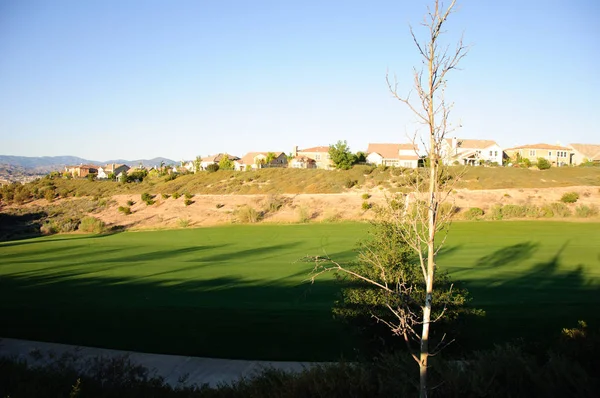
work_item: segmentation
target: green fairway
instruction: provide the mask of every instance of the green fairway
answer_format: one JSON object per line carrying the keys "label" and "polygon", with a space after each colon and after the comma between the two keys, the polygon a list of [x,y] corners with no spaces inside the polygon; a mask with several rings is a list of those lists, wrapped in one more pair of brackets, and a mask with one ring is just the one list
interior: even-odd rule
{"label": "green fairway", "polygon": [[[0,336],[54,341],[143,351],[217,357],[292,360],[329,360],[352,355],[352,341],[341,325],[332,319],[330,308],[340,287],[328,276],[311,285],[305,282],[312,265],[296,261],[306,255],[327,254],[339,260],[351,260],[356,241],[365,235],[368,224],[344,223],[337,224],[227,226],[214,228],[122,233],[106,236],[61,235],[37,239],[0,243]],[[439,261],[440,267],[449,269],[455,279],[464,280],[474,299],[472,304],[487,311],[459,341],[462,346],[475,347],[518,336],[550,335],[582,318],[593,324],[600,320],[600,226],[593,223],[495,222],[455,223]]]}

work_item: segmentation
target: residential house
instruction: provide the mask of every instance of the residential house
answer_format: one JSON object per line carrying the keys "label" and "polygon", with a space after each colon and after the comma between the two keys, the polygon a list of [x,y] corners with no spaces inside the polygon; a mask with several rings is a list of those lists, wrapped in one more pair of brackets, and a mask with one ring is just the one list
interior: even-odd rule
{"label": "residential house", "polygon": [[236,156],[227,154],[225,153],[219,153],[219,154],[206,157],[201,159],[201,168],[202,170],[206,170],[209,165],[212,164],[219,164],[219,163],[223,157],[227,156],[228,157],[230,161],[234,162],[240,160],[240,158]]}
{"label": "residential house", "polygon": [[196,167],[196,162],[194,161],[182,161],[181,165],[181,169],[185,169],[184,172],[196,173],[197,172]]}
{"label": "residential house", "polygon": [[[284,152],[250,152],[240,159],[234,162],[236,165],[236,170],[246,170],[249,168],[253,169],[277,167],[287,167],[288,163],[287,157]],[[274,157],[267,163],[266,161],[270,153]]]}
{"label": "residential house", "polygon": [[[333,168],[333,163],[330,158],[329,151],[329,146],[320,146],[308,148],[300,150],[296,145],[292,152],[292,158],[301,157],[305,157],[314,160],[316,168],[327,169]],[[295,164],[299,164],[296,161]]]}
{"label": "residential house", "polygon": [[65,166],[65,171],[69,173],[74,177],[84,178],[88,176],[86,175],[93,174],[97,174],[98,172],[98,166],[92,165],[84,165],[82,164],[78,166]]}
{"label": "residential house", "polygon": [[537,144],[526,145],[505,149],[505,151],[509,158],[516,162],[520,159],[529,159],[532,163],[536,163],[538,158],[543,158],[549,161],[554,166],[560,166],[571,165],[572,163],[571,157],[573,153],[573,149],[558,145],[553,145],[542,143]]}
{"label": "residential house", "polygon": [[417,168],[419,159],[418,150],[418,146],[411,144],[376,143],[369,143],[368,147],[366,160],[368,164],[399,167],[413,168]]}
{"label": "residential house", "polygon": [[295,157],[288,163],[288,167],[293,168],[297,168],[310,169],[317,168],[317,164],[315,160],[310,158],[306,156],[300,156],[300,155]]}
{"label": "residential house", "polygon": [[569,144],[568,147],[571,148],[573,154],[571,160],[572,158],[572,164],[577,165],[582,163],[589,162],[593,163],[600,164],[600,145],[594,144]]}
{"label": "residential house", "polygon": [[130,169],[130,167],[124,164],[116,164],[107,164],[106,166],[102,166],[98,167],[98,171],[97,178],[100,179],[106,179],[110,177],[108,177],[111,173],[117,176],[121,174],[121,173]]}
{"label": "residential house", "polygon": [[470,139],[454,138],[448,138],[443,140],[442,145],[441,152],[443,163],[447,165],[459,164],[462,165],[475,165],[495,163],[493,164],[503,165],[503,149],[493,140]]}

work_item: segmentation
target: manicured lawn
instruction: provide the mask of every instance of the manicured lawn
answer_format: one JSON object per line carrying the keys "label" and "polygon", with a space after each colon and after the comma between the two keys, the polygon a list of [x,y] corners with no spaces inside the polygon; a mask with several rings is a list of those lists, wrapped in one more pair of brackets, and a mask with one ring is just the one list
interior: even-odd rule
{"label": "manicured lawn", "polygon": [[[330,309],[339,287],[329,276],[312,285],[305,282],[312,265],[297,261],[304,256],[324,253],[341,260],[351,260],[356,241],[366,234],[367,224],[345,223],[340,224],[230,226],[215,228],[124,233],[107,236],[62,235],[28,240],[0,243],[0,336],[45,340],[144,351],[218,357],[291,360],[331,360],[343,355],[352,356],[352,340],[342,326],[332,319]],[[445,250],[438,259],[440,267],[449,269],[455,278],[465,282],[474,297],[473,304],[488,313],[458,340],[461,346],[476,347],[518,336],[538,337],[552,334],[582,318],[597,326],[600,315],[600,224],[538,222],[454,223]]]}

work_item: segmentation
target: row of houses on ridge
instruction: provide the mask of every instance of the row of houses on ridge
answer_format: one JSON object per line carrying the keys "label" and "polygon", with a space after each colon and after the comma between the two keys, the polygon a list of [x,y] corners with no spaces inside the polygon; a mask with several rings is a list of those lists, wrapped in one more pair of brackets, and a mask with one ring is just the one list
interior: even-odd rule
{"label": "row of houses on ridge", "polygon": [[600,163],[600,145],[590,144],[578,144],[574,143],[567,146],[545,144],[547,143],[532,144],[503,149],[494,140],[483,140],[450,138],[445,140],[442,145],[443,160],[445,164],[459,164],[466,165],[489,164],[503,165],[505,163],[517,163],[523,159],[527,159],[534,164],[540,157],[549,161],[552,166],[560,166],[577,165],[588,162],[595,163]]}
{"label": "row of houses on ridge", "polygon": [[[554,166],[578,165],[585,162],[600,163],[600,145],[590,144],[571,144],[567,146],[553,145],[543,143],[526,145],[509,148],[502,148],[494,140],[466,139],[454,137],[443,140],[441,151],[443,163],[447,165],[499,165],[514,163],[527,159],[533,163],[539,158],[544,158]],[[225,156],[236,170],[242,171],[263,168],[275,168],[330,169],[334,166],[329,154],[329,146],[319,146],[301,149],[296,145],[288,156],[283,152],[249,152],[241,158],[233,155],[222,153],[192,161],[182,162],[182,167],[191,172],[207,169],[210,164],[219,164]],[[411,168],[417,168],[423,157],[416,145],[403,143],[369,143],[366,154],[366,164]],[[104,166],[86,165],[66,166],[65,171],[75,177],[85,178],[88,174],[94,174],[101,179],[109,178],[111,174],[120,179],[122,173],[130,171],[130,166],[122,164],[108,164]]]}

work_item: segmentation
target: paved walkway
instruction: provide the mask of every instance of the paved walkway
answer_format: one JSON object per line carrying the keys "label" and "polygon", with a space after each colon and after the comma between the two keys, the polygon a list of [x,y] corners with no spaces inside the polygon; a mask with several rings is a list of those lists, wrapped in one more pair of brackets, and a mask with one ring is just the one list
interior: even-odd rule
{"label": "paved walkway", "polygon": [[[305,362],[255,361],[247,360],[231,360],[143,353],[51,343],[22,340],[7,338],[0,338],[0,356],[22,359],[31,365],[41,365],[49,363],[62,356],[74,356],[78,362],[82,364],[91,359],[100,357],[107,358],[118,358],[127,357],[134,364],[143,366],[153,373],[164,378],[166,383],[174,387],[185,385],[201,385],[206,383],[213,387],[225,383],[230,383],[242,377],[251,377],[266,368],[270,367],[286,371],[298,372],[315,363]],[[185,377],[185,383],[181,382]]]}

